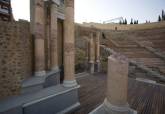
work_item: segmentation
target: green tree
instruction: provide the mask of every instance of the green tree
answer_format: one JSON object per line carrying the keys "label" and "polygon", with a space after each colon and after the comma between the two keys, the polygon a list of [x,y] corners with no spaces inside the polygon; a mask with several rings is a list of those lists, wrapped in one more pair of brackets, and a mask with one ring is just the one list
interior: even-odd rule
{"label": "green tree", "polygon": [[136,24],[136,20],[134,20],[134,24]]}
{"label": "green tree", "polygon": [[164,21],[165,19],[165,14],[163,9],[162,11],[162,21]]}
{"label": "green tree", "polygon": [[125,21],[123,20],[122,24],[125,24]]}
{"label": "green tree", "polygon": [[136,23],[139,24],[138,19]]}
{"label": "green tree", "polygon": [[127,26],[127,19],[125,17],[125,23]]}
{"label": "green tree", "polygon": [[119,22],[120,26],[122,23],[121,19]]}
{"label": "green tree", "polygon": [[133,24],[133,19],[131,17],[131,21],[130,24]]}
{"label": "green tree", "polygon": [[162,21],[161,16],[159,14],[158,21],[158,22]]}

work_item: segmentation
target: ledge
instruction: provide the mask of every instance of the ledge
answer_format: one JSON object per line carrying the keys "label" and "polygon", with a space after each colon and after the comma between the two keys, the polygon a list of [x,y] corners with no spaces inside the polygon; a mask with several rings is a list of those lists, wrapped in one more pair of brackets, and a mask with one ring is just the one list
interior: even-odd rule
{"label": "ledge", "polygon": [[[35,107],[39,108],[36,110],[40,111],[40,108],[44,106],[43,105],[48,108],[50,108],[52,109],[52,103],[55,106],[59,107],[60,105],[64,107],[65,107],[65,109],[73,105],[77,103],[79,103],[78,100],[78,95],[72,91],[78,92],[77,91],[79,87],[80,86],[76,86],[71,88],[66,88],[61,85],[56,85],[58,86],[53,86],[42,90],[38,92],[29,94],[12,97],[5,100],[0,101],[0,113],[4,113],[4,114],[8,113],[17,114],[25,114],[21,111],[23,110],[28,111],[26,112],[31,112],[34,107]],[[14,113],[13,110],[16,110],[17,113]],[[73,95],[77,97],[74,99]],[[68,100],[69,98],[69,102],[65,102]],[[61,103],[60,103],[56,101],[61,101]],[[66,105],[67,103],[68,107],[66,107],[65,103]],[[57,108],[53,109],[53,110],[57,110],[55,109]],[[62,110],[58,111],[61,112]],[[51,103],[51,104],[48,103],[52,102]],[[35,113],[33,112],[32,112],[33,114]],[[42,108],[41,110],[43,110]],[[26,113],[28,114],[30,113]],[[47,114],[49,114],[48,112]]]}

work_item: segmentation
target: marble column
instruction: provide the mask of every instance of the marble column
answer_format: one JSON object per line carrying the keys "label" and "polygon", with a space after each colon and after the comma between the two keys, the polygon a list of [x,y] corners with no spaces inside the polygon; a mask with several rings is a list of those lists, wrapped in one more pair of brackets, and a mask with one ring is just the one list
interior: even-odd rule
{"label": "marble column", "polygon": [[123,56],[116,54],[117,55],[113,55],[108,58],[108,68],[107,85],[107,92],[106,97],[102,105],[100,106],[90,113],[91,114],[137,114],[137,112],[133,110],[129,107],[129,105],[127,101],[128,85],[128,70],[129,64],[127,59]]}
{"label": "marble column", "polygon": [[45,69],[45,49],[44,44],[45,38],[44,23],[45,25],[44,16],[44,1],[42,0],[35,0],[34,5],[34,34],[35,42],[34,40],[35,44],[35,76],[42,76],[46,74]]}
{"label": "marble column", "polygon": [[57,47],[58,49],[57,34],[57,12],[58,14],[57,4],[53,2],[52,2],[50,6],[51,7],[50,10],[50,18],[51,16],[50,23],[50,33],[51,37],[50,40],[51,58],[50,65],[51,63],[51,70],[54,71],[58,71],[59,67],[58,69],[58,54]]}
{"label": "marble column", "polygon": [[72,87],[77,86],[77,83],[75,79],[75,43],[74,28],[75,24],[74,26],[74,0],[65,0],[65,12],[64,29],[64,81],[63,83],[64,87]]}
{"label": "marble column", "polygon": [[130,114],[135,113],[132,109],[131,110],[127,101],[128,85],[128,71],[129,65],[128,61],[124,56],[116,54],[117,55],[113,55],[108,58],[108,69],[107,86],[107,96],[103,104],[104,104],[104,107],[112,113],[119,114]]}
{"label": "marble column", "polygon": [[90,33],[90,47],[89,45],[90,49],[89,51],[91,52],[89,52],[90,54],[89,64],[90,68],[90,73],[93,74],[94,72],[94,68],[95,64],[94,66],[95,58],[95,52],[94,48],[95,50],[94,45],[94,38],[93,33]]}
{"label": "marble column", "polygon": [[97,32],[96,37],[96,62],[97,68],[97,72],[100,72],[100,65],[101,67],[100,60],[100,32]]}

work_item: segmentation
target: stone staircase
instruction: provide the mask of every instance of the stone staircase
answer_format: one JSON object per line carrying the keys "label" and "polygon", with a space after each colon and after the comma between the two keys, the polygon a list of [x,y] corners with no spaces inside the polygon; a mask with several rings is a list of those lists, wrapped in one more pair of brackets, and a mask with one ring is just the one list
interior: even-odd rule
{"label": "stone staircase", "polygon": [[155,29],[139,31],[120,31],[116,32],[114,31],[105,31],[103,32],[105,37],[106,37],[106,41],[104,41],[106,46],[114,51],[122,54],[126,56],[132,61],[134,61],[135,64],[136,62],[136,66],[143,66],[143,70],[151,72],[148,74],[154,73],[154,75],[156,74],[159,79],[164,80],[165,74],[165,60],[164,56],[165,48],[165,37],[164,39],[165,33],[165,28],[162,28],[157,30]]}

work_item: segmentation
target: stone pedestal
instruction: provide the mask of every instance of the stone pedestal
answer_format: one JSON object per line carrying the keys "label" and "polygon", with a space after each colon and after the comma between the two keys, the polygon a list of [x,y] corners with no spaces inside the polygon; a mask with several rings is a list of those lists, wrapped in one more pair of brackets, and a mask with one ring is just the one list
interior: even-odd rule
{"label": "stone pedestal", "polygon": [[98,73],[101,72],[101,64],[100,60],[97,60],[96,62],[96,66],[97,68],[96,69]]}
{"label": "stone pedestal", "polygon": [[42,76],[46,74],[45,69],[45,49],[44,44],[45,38],[44,34],[45,36],[44,26],[45,22],[44,24],[44,1],[42,0],[35,0],[34,5],[35,6],[34,11],[34,21],[32,21],[34,24],[34,30],[35,46],[35,76]]}
{"label": "stone pedestal", "polygon": [[94,74],[95,70],[95,66],[94,61],[89,61],[89,69],[91,74]]}
{"label": "stone pedestal", "polygon": [[64,81],[63,83],[64,87],[70,87],[77,86],[77,83],[75,79],[75,43],[74,28],[75,24],[74,26],[74,0],[65,0],[65,13],[64,30]]}
{"label": "stone pedestal", "polygon": [[123,57],[119,55],[113,55],[108,58],[108,69],[107,86],[107,96],[103,104],[95,110],[90,113],[93,114],[137,114],[137,112],[129,108],[128,102],[127,102],[128,84],[128,63],[125,57]]}
{"label": "stone pedestal", "polygon": [[50,62],[51,66],[51,70],[53,71],[57,71],[59,69],[58,66],[58,54],[57,50],[58,46],[57,42],[58,44],[57,39],[57,16],[58,12],[57,5],[56,3],[52,2],[50,10],[50,18],[51,16],[50,23],[50,28],[51,32],[50,30],[51,36],[50,40],[51,54],[51,60]]}

